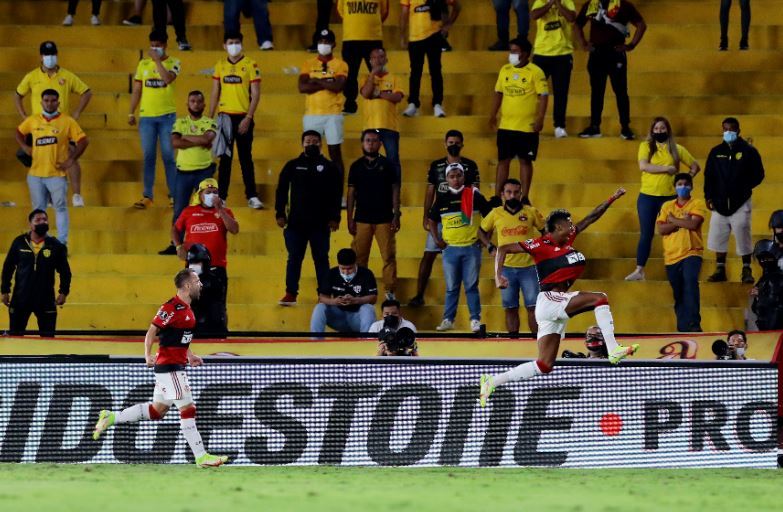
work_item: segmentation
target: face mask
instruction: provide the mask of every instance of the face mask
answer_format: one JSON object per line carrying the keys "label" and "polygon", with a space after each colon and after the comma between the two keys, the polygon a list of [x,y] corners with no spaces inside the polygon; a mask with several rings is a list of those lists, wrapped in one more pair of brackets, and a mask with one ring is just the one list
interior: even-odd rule
{"label": "face mask", "polygon": [[59,115],[59,111],[56,111],[51,113],[44,111],[42,111],[42,115],[48,119],[51,119]]}
{"label": "face mask", "polygon": [[511,53],[510,53],[508,57],[508,59],[509,63],[513,66],[517,66],[519,65],[521,61],[521,57],[519,54]]}
{"label": "face mask", "polygon": [[157,52],[158,56],[161,57],[163,56],[164,52],[164,48],[160,47],[151,47],[151,50]]}
{"label": "face mask", "polygon": [[654,140],[659,143],[662,143],[666,141],[669,137],[668,133],[653,133],[652,135]]}
{"label": "face mask", "polygon": [[345,280],[343,281],[350,282],[356,276],[356,272],[353,272],[349,274],[347,274],[340,272],[341,277]]}
{"label": "face mask", "polygon": [[56,67],[57,65],[57,55],[44,55],[42,58],[42,62],[44,67],[48,69],[52,69]]}
{"label": "face mask", "polygon": [[242,50],[242,45],[240,44],[229,44],[225,46],[230,57],[235,57],[241,54]]}
{"label": "face mask", "polygon": [[317,46],[318,55],[325,56],[331,55],[332,51],[332,46],[329,44],[320,44],[320,42]]}
{"label": "face mask", "polygon": [[774,237],[777,243],[783,245],[783,233],[776,233],[775,232]]}
{"label": "face mask", "polygon": [[726,143],[730,144],[736,141],[738,137],[738,133],[737,132],[729,131],[725,131],[723,134],[723,139]]}
{"label": "face mask", "polygon": [[375,159],[376,158],[378,158],[379,154],[379,152],[377,151],[370,152],[370,151],[363,150],[363,154],[367,157]]}
{"label": "face mask", "polygon": [[746,349],[743,347],[738,347],[737,346],[736,351],[737,356],[744,356],[745,352]]}
{"label": "face mask", "polygon": [[459,156],[461,151],[461,146],[456,144],[451,145],[447,146],[447,152],[450,156],[455,157]]}
{"label": "face mask", "polygon": [[317,156],[320,154],[320,150],[318,146],[313,144],[304,147],[304,154],[308,157],[312,158]]}
{"label": "face mask", "polygon": [[517,212],[518,211],[522,208],[522,204],[521,200],[514,198],[505,201],[505,208],[509,211],[513,213]]}
{"label": "face mask", "polygon": [[44,223],[42,224],[38,224],[34,226],[33,230],[36,234],[40,236],[44,236],[48,231],[49,227],[48,223]]}
{"label": "face mask", "polygon": [[219,194],[211,193],[206,193],[208,194],[204,194],[204,205],[209,208],[213,207],[217,199],[218,195]]}
{"label": "face mask", "polygon": [[691,188],[690,186],[678,186],[674,188],[676,188],[676,192],[679,198],[686,198],[690,196]]}
{"label": "face mask", "polygon": [[201,263],[194,263],[188,265],[188,268],[194,271],[197,275],[201,275],[203,271],[203,264]]}
{"label": "face mask", "polygon": [[455,194],[460,193],[464,188],[464,184],[462,187],[456,188],[448,187],[451,192]]}

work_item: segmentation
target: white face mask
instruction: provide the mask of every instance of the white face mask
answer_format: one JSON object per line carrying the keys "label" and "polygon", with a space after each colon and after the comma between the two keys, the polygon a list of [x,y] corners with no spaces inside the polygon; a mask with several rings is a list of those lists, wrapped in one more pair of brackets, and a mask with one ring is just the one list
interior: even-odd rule
{"label": "white face mask", "polygon": [[57,65],[57,55],[44,55],[42,58],[42,62],[44,67],[48,69],[52,69],[56,67]]}
{"label": "white face mask", "polygon": [[225,46],[230,57],[235,57],[241,54],[242,50],[242,44],[229,44]]}
{"label": "white face mask", "polygon": [[151,47],[151,50],[157,52],[157,53],[161,58],[164,54],[164,48],[160,47]]}
{"label": "white face mask", "polygon": [[737,347],[736,349],[736,353],[738,356],[742,356],[745,354],[745,350],[747,350],[743,347]]}
{"label": "white face mask", "polygon": [[188,268],[194,271],[197,275],[201,275],[203,271],[203,264],[201,263],[194,263],[188,265]]}
{"label": "white face mask", "polygon": [[456,188],[448,187],[451,192],[457,194],[455,193],[459,193],[465,188],[464,185],[462,187]]}
{"label": "white face mask", "polygon": [[515,66],[519,65],[521,61],[521,57],[519,54],[511,53],[510,53],[508,57],[508,60],[511,65]]}
{"label": "white face mask", "polygon": [[332,51],[332,46],[329,44],[323,44],[319,43],[317,46],[317,50],[319,55],[324,56],[331,55]]}
{"label": "white face mask", "polygon": [[204,205],[209,208],[213,207],[215,204],[218,197],[218,194],[214,193],[207,193],[205,194],[204,195]]}

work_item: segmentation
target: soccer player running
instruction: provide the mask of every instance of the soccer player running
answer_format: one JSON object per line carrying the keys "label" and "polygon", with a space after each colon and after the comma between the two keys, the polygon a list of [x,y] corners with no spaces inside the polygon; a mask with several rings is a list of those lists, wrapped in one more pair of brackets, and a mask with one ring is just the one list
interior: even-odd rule
{"label": "soccer player running", "polygon": [[[104,431],[116,424],[137,422],[143,420],[161,421],[173,403],[179,408],[182,432],[194,454],[196,464],[199,468],[220,466],[228,460],[228,456],[215,456],[206,452],[195,422],[196,410],[185,370],[186,363],[194,367],[203,365],[203,360],[192,352],[189,346],[196,320],[190,303],[199,298],[202,285],[198,276],[193,270],[187,268],[179,271],[174,278],[177,294],[160,307],[145,336],[145,357],[147,366],[154,367],[156,383],[152,403],[139,403],[118,412],[101,410],[92,438],[97,440]],[[159,352],[152,356],[152,346],[157,336],[159,340]]]}
{"label": "soccer player running", "polygon": [[571,292],[567,291],[584,271],[586,261],[584,255],[571,245],[577,236],[602,216],[613,202],[627,192],[621,187],[610,197],[574,226],[569,212],[561,209],[553,211],[546,220],[547,234],[538,238],[499,247],[496,256],[496,285],[501,289],[508,286],[508,279],[501,273],[507,254],[527,252],[534,258],[538,274],[541,290],[537,298],[535,313],[538,329],[539,358],[535,361],[527,362],[499,375],[482,375],[480,385],[480,404],[483,408],[497,386],[516,381],[528,379],[551,372],[559,350],[559,343],[565,331],[568,319],[581,313],[594,310],[597,322],[603,333],[611,364],[616,364],[627,356],[634,354],[639,347],[638,343],[628,347],[617,344],[614,335],[614,325],[606,294],[599,292]]}

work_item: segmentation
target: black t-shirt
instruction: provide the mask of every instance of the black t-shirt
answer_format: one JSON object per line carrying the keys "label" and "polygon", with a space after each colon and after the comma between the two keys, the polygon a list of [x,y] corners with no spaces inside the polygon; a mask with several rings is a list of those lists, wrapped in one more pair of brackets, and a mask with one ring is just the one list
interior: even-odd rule
{"label": "black t-shirt", "polygon": [[[448,192],[448,185],[446,181],[445,172],[446,168],[449,164],[446,157],[432,162],[429,168],[427,182],[435,187],[436,192],[443,193]],[[465,170],[465,180],[464,185],[467,186],[473,185],[478,186],[480,181],[479,170],[476,162],[464,157],[460,157],[460,163]]]}
{"label": "black t-shirt", "polygon": [[[375,276],[368,268],[364,267],[358,266],[356,275],[349,281],[344,280],[339,271],[339,267],[335,267],[330,270],[327,279],[328,290],[320,290],[319,293],[332,297],[337,297],[346,295],[350,295],[354,297],[360,297],[372,295],[377,295],[378,291]],[[355,312],[359,310],[360,305],[350,305],[348,306],[338,306],[341,310],[349,312]]]}
{"label": "black t-shirt", "polygon": [[[590,21],[590,30],[589,41],[595,48],[611,48],[625,43],[626,33],[622,32],[606,21],[597,19],[595,14],[591,14],[588,18],[587,11],[590,1],[588,0],[582,7],[575,21],[578,26],[583,27]],[[618,11],[609,21],[624,26],[630,23],[638,23],[644,20],[634,5],[626,0],[621,0]]]}
{"label": "black t-shirt", "polygon": [[395,168],[386,157],[380,156],[371,162],[364,157],[357,160],[351,165],[348,178],[348,186],[354,188],[355,196],[355,203],[354,220],[361,223],[374,224],[383,224],[390,223],[393,219],[393,186],[399,184]]}

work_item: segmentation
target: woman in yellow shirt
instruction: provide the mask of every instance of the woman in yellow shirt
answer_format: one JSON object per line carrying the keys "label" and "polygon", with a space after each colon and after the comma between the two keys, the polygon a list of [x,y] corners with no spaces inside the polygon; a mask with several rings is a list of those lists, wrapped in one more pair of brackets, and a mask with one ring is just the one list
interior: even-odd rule
{"label": "woman in yellow shirt", "polygon": [[672,177],[678,173],[681,165],[689,167],[690,175],[694,176],[700,172],[700,166],[687,149],[676,143],[670,122],[664,117],[657,117],[652,121],[646,140],[640,144],[638,155],[639,168],[642,174],[640,191],[637,201],[637,210],[640,227],[640,235],[637,247],[637,265],[635,270],[624,279],[631,281],[645,280],[644,268],[650,255],[652,241],[655,230],[655,221],[664,203],[676,198]]}

